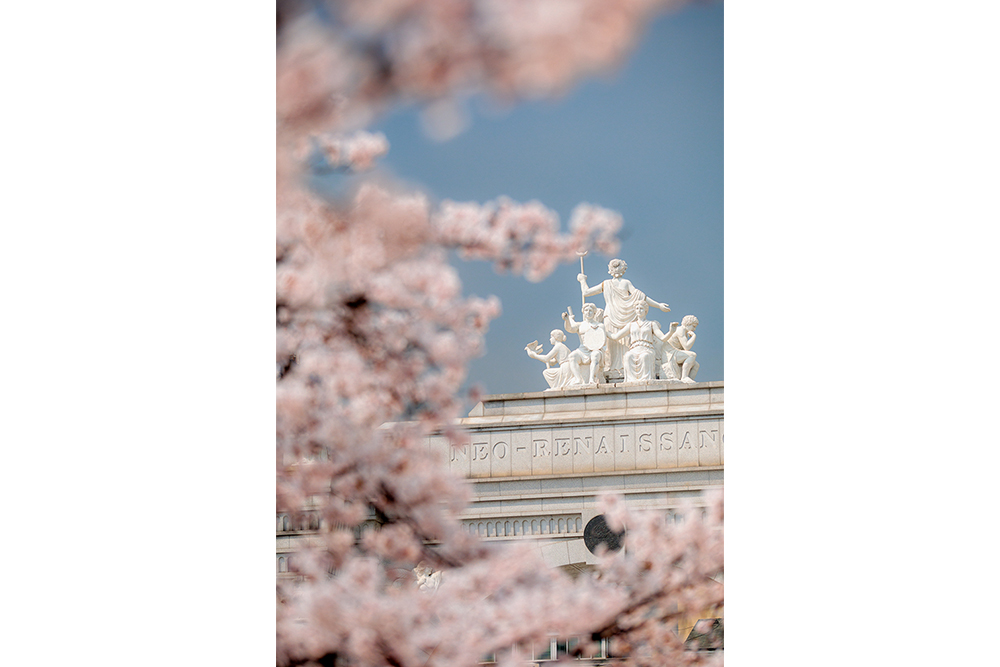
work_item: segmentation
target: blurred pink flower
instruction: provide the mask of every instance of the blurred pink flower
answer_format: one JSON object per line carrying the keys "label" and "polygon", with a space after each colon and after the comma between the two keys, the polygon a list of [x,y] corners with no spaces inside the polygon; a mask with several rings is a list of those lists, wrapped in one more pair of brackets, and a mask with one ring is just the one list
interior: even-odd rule
{"label": "blurred pink flower", "polygon": [[[276,508],[298,520],[311,511],[323,519],[312,544],[295,553],[292,574],[278,581],[277,664],[308,664],[334,653],[345,663],[446,666],[475,664],[485,652],[504,651],[517,642],[546,642],[551,632],[583,636],[597,632],[637,651],[630,664],[694,664],[702,660],[667,631],[684,610],[722,604],[722,497],[712,501],[707,520],[671,525],[652,513],[630,512],[622,498],[610,494],[601,500],[610,525],[630,531],[626,557],[607,558],[594,573],[572,578],[548,568],[531,548],[501,548],[472,536],[455,518],[469,500],[469,486],[449,472],[423,442],[434,431],[462,446],[469,437],[453,427],[469,362],[482,351],[486,327],[501,312],[498,300],[463,297],[457,274],[447,263],[447,251],[493,263],[496,269],[540,280],[584,249],[615,253],[621,216],[599,207],[581,203],[571,214],[568,233],[561,232],[558,215],[538,202],[518,203],[503,197],[484,204],[445,201],[434,207],[425,194],[365,175],[349,197],[327,200],[305,187],[309,151],[318,146],[331,166],[365,172],[389,150],[387,138],[360,129],[391,104],[422,102],[441,137],[462,129],[461,100],[482,90],[510,100],[561,93],[577,79],[613,66],[625,55],[652,10],[676,3],[651,0],[341,0],[327,3],[328,15],[311,14],[310,4],[280,4],[277,60],[276,268],[277,328]],[[422,562],[442,575],[438,592],[427,596],[405,572]]]}

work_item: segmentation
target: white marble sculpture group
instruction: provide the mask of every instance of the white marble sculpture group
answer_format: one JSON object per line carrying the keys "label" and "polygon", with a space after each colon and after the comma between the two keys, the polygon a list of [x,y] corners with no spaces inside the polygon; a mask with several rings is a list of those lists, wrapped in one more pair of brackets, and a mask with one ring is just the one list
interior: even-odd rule
{"label": "white marble sculpture group", "polygon": [[536,340],[524,348],[530,357],[547,363],[543,375],[551,390],[591,385],[622,380],[627,383],[661,380],[694,383],[699,365],[691,349],[696,337],[697,317],[686,315],[680,323],[672,322],[667,333],[663,332],[658,322],[646,319],[650,305],[668,313],[669,307],[648,297],[622,277],[628,267],[622,259],[613,259],[609,264],[610,278],[590,288],[582,269],[578,277],[583,298],[603,294],[606,309],[600,309],[591,303],[584,303],[582,310],[583,320],[577,322],[570,307],[562,315],[566,332],[579,334],[580,346],[572,352],[565,344],[566,336],[559,328],[551,331],[550,342],[553,347],[547,354],[542,354],[542,347]]}

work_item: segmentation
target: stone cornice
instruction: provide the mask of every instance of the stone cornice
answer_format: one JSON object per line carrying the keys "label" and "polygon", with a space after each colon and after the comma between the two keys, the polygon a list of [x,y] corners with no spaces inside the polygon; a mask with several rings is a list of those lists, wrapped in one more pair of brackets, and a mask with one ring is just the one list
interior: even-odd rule
{"label": "stone cornice", "polygon": [[470,411],[469,416],[461,420],[462,425],[470,429],[505,427],[534,427],[589,422],[633,421],[657,418],[721,417],[724,412],[724,381],[689,384],[660,381],[652,381],[642,384],[627,384],[621,383],[552,391],[492,395],[486,397]]}

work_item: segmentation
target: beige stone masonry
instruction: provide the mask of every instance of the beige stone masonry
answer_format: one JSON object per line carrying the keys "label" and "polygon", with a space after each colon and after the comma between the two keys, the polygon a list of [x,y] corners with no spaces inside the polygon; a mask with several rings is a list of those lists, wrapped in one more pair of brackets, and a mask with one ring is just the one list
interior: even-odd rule
{"label": "beige stone masonry", "polygon": [[687,384],[652,381],[639,384],[615,384],[575,389],[489,396],[475,407],[461,423],[471,435],[468,445],[453,448],[443,437],[431,437],[428,442],[460,474],[474,479],[586,474],[699,467],[723,465],[724,382]]}

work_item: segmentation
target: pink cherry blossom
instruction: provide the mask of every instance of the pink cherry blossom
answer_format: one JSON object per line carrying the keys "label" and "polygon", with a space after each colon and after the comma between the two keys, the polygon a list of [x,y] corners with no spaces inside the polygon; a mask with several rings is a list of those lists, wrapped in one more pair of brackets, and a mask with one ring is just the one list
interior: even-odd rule
{"label": "pink cherry blossom", "polygon": [[[466,666],[495,651],[503,664],[515,664],[511,646],[547,641],[550,635],[612,638],[628,665],[702,664],[706,656],[687,649],[672,628],[694,611],[722,608],[722,496],[710,500],[707,518],[668,523],[661,514],[632,511],[620,496],[603,497],[608,520],[627,529],[625,554],[608,554],[594,572],[574,578],[546,567],[535,549],[487,543],[466,531],[458,519],[471,492],[426,445],[427,435],[440,432],[456,446],[469,441],[457,427],[468,363],[483,351],[484,332],[501,310],[497,299],[465,297],[447,251],[492,263],[497,269],[538,281],[582,250],[615,253],[621,216],[596,205],[580,204],[563,232],[558,215],[538,202],[519,203],[504,197],[485,203],[430,202],[426,194],[365,175],[350,194],[327,200],[305,187],[310,155],[318,148],[329,166],[365,172],[390,149],[387,138],[362,129],[378,114],[399,103],[458,104],[463,96],[483,91],[510,100],[560,94],[580,78],[618,64],[653,11],[676,3],[667,0],[339,0],[318,13],[310,3],[280,3],[277,58],[276,387],[276,510],[308,528],[292,558],[291,574],[279,576],[277,595],[277,664]],[[412,573],[418,564],[442,574],[436,591],[420,590]]]}

